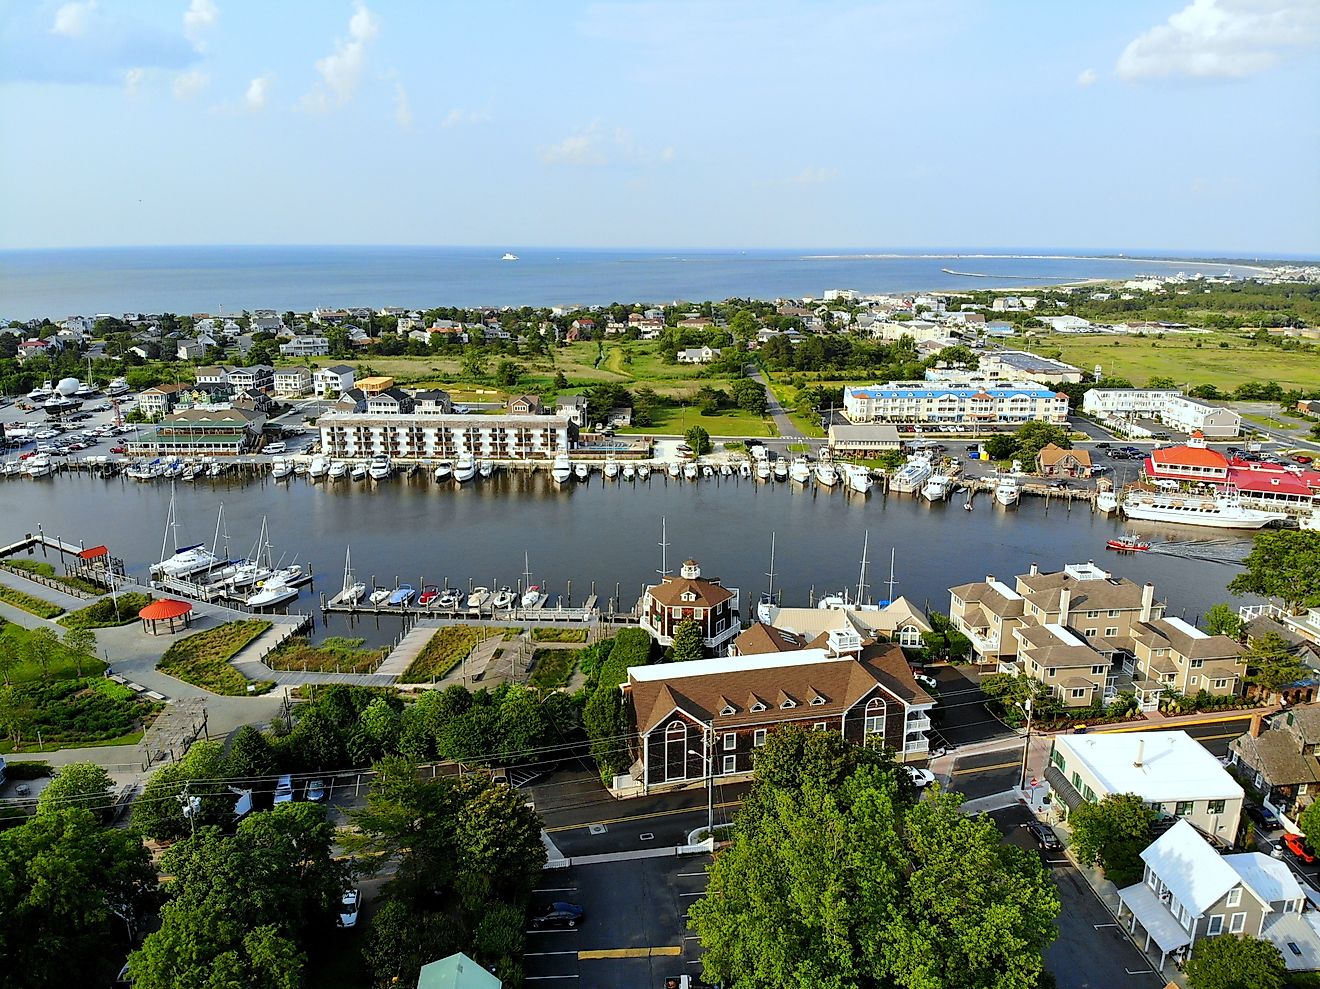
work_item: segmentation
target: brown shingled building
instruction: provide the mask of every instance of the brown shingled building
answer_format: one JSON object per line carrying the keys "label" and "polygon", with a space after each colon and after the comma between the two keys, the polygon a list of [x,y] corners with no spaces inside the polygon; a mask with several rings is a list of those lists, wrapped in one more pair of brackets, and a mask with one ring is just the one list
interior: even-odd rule
{"label": "brown shingled building", "polygon": [[695,619],[702,628],[703,645],[708,652],[722,653],[726,644],[738,635],[740,628],[738,616],[739,596],[737,589],[724,587],[718,578],[704,578],[695,560],[685,560],[678,577],[665,576],[661,584],[648,587],[642,599],[640,623],[662,646],[672,645],[675,628],[686,619]]}

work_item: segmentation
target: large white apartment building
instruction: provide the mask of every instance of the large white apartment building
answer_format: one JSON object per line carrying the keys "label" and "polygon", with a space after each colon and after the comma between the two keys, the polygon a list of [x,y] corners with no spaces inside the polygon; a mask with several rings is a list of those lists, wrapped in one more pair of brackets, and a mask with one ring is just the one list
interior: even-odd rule
{"label": "large white apartment building", "polygon": [[483,459],[547,459],[570,449],[577,436],[577,428],[567,417],[536,415],[403,415],[331,412],[318,419],[323,453],[333,457],[364,458],[382,454],[401,459],[453,459],[466,452]]}
{"label": "large white apartment building", "polygon": [[1128,419],[1143,418],[1154,419],[1175,430],[1189,434],[1197,430],[1210,437],[1230,437],[1238,435],[1241,429],[1241,416],[1232,409],[1214,405],[1186,396],[1176,389],[1105,389],[1093,388],[1084,393],[1082,411],[1100,418]]}
{"label": "large white apartment building", "polygon": [[1067,423],[1068,397],[1030,381],[1001,382],[989,387],[986,382],[968,379],[960,381],[927,382],[923,381],[892,381],[882,385],[844,388],[845,415],[854,423],[867,423],[875,421],[963,424],[1012,424],[1036,420],[1061,424]]}

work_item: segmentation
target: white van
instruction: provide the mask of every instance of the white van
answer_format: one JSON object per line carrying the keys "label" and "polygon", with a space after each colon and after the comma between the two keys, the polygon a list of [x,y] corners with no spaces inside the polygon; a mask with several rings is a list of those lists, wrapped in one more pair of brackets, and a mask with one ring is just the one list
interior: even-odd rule
{"label": "white van", "polygon": [[290,773],[279,776],[274,793],[274,805],[285,803],[293,802],[293,787]]}
{"label": "white van", "polygon": [[278,441],[268,444],[264,447],[262,452],[268,454],[282,454],[286,452],[286,443],[282,441]]}

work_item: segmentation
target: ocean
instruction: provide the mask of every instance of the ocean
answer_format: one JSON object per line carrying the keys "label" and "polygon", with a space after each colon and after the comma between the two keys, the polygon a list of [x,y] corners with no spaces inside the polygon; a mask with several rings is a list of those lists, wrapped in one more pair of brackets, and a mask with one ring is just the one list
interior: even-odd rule
{"label": "ocean", "polygon": [[[651,250],[522,248],[510,247],[254,246],[98,248],[0,251],[0,317],[4,320],[109,313],[231,313],[262,308],[300,311],[351,306],[428,308],[437,306],[582,305],[641,302],[663,304],[679,300],[820,296],[827,289],[855,289],[864,293],[1025,287],[1088,279],[1188,272],[1250,274],[1251,266],[1154,258],[1098,257],[1067,250],[830,251],[736,250],[655,251]],[[506,249],[518,254],[518,261],[500,260]]]}

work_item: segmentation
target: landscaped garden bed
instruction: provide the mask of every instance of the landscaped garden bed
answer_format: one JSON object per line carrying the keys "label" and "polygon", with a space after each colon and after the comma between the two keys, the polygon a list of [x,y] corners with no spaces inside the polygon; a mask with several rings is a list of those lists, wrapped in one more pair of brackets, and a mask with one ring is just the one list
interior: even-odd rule
{"label": "landscaped garden bed", "polygon": [[547,627],[543,628],[533,628],[531,635],[532,641],[544,643],[586,643],[588,634],[588,630],[584,628],[568,628]]}
{"label": "landscaped garden bed", "polygon": [[4,584],[0,584],[0,601],[42,618],[53,619],[63,614],[65,609],[51,602],[19,590]]}
{"label": "landscaped garden bed", "polygon": [[53,565],[45,562],[23,558],[11,558],[4,561],[5,566],[61,584],[73,590],[92,595],[100,595],[106,593],[105,588],[82,578],[59,574]]}
{"label": "landscaped garden bed", "polygon": [[66,614],[59,619],[59,624],[71,629],[78,628],[89,629],[127,625],[137,620],[139,611],[151,603],[153,599],[150,594],[135,592],[125,592],[112,597],[107,597],[79,610]]}
{"label": "landscaped garden bed", "polygon": [[294,637],[266,656],[264,662],[273,669],[284,671],[309,671],[364,674],[374,672],[388,653],[388,648],[362,648],[365,640],[358,638],[332,637],[313,645],[306,637]]}
{"label": "landscaped garden bed", "polygon": [[124,686],[101,676],[16,684],[11,690],[17,713],[6,718],[6,738],[0,746],[0,751],[48,751],[60,748],[136,743],[141,737],[144,720],[149,720],[163,705],[146,701]]}
{"label": "landscaped garden bed", "polygon": [[273,625],[269,620],[243,620],[231,622],[180,639],[169,648],[158,665],[159,669],[187,682],[218,694],[239,696],[264,693],[275,685],[269,681],[249,681],[228,662],[233,656]]}
{"label": "landscaped garden bed", "polygon": [[460,625],[439,628],[400,678],[402,683],[422,683],[442,678],[455,668],[481,640],[498,636],[508,638],[518,631],[510,628]]}
{"label": "landscaped garden bed", "polygon": [[533,655],[532,669],[529,682],[535,686],[551,689],[566,686],[576,668],[579,654],[579,650],[563,649],[537,649]]}

